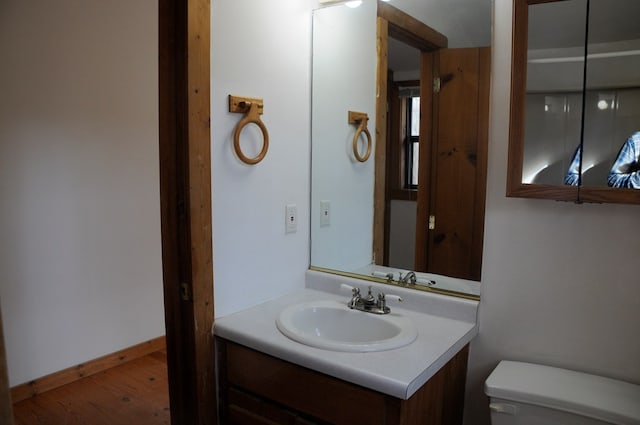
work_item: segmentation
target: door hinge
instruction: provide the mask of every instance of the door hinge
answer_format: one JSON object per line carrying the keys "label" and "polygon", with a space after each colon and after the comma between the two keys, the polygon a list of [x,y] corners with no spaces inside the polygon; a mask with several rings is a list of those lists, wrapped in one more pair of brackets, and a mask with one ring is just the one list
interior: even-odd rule
{"label": "door hinge", "polygon": [[435,215],[430,215],[429,218],[428,225],[428,229],[430,230],[434,230],[435,228]]}
{"label": "door hinge", "polygon": [[190,301],[191,299],[191,293],[189,284],[183,281],[180,285],[180,289],[181,297],[183,301]]}
{"label": "door hinge", "polygon": [[441,81],[440,77],[435,77],[433,80],[433,92],[435,93],[439,93],[441,88]]}

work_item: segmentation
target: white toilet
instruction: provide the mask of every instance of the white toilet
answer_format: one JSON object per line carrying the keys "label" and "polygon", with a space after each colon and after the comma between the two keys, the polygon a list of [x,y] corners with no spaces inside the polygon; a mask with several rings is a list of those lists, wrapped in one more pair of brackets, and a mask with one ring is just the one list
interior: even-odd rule
{"label": "white toilet", "polygon": [[534,364],[509,361],[501,361],[485,382],[485,393],[490,397],[491,425],[597,425],[606,424],[629,425],[640,425],[640,386],[616,380],[563,369]]}

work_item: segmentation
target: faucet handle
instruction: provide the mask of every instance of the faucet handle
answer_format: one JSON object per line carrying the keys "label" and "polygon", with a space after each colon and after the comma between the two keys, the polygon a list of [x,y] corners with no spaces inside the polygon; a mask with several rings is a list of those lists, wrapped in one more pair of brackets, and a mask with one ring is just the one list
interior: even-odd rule
{"label": "faucet handle", "polygon": [[350,285],[345,284],[341,284],[339,289],[346,291],[351,291],[352,295],[352,301],[360,297],[360,289],[356,287],[354,287]]}
{"label": "faucet handle", "polygon": [[385,300],[390,300],[398,302],[403,302],[403,299],[399,296],[391,294],[383,294],[383,298],[387,299]]}
{"label": "faucet handle", "polygon": [[355,289],[356,290],[359,291],[359,288],[356,288],[350,285],[345,284],[341,284],[340,287],[340,289],[344,291],[348,291],[353,293]]}

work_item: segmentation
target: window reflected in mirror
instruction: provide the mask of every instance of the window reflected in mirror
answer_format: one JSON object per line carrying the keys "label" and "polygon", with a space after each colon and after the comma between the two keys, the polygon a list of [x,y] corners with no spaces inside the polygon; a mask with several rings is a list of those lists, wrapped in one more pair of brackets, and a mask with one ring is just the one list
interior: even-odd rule
{"label": "window reflected in mirror", "polygon": [[[403,98],[405,105],[405,115],[404,119],[405,125],[404,150],[404,166],[405,170],[404,189],[415,190],[418,188],[419,155],[419,137],[420,115],[420,97],[415,95],[408,95]],[[412,90],[419,91],[419,87]]]}

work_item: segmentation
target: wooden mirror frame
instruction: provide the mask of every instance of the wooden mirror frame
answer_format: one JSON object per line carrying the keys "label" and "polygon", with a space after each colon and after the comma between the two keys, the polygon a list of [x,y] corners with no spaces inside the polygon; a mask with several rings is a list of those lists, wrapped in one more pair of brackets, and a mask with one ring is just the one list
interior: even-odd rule
{"label": "wooden mirror frame", "polygon": [[526,82],[528,37],[528,9],[529,5],[554,2],[563,0],[514,0],[513,19],[512,54],[509,143],[506,193],[507,197],[535,198],[577,202],[640,204],[640,189],[625,189],[606,187],[555,185],[531,184],[522,183],[523,159],[524,155]]}

